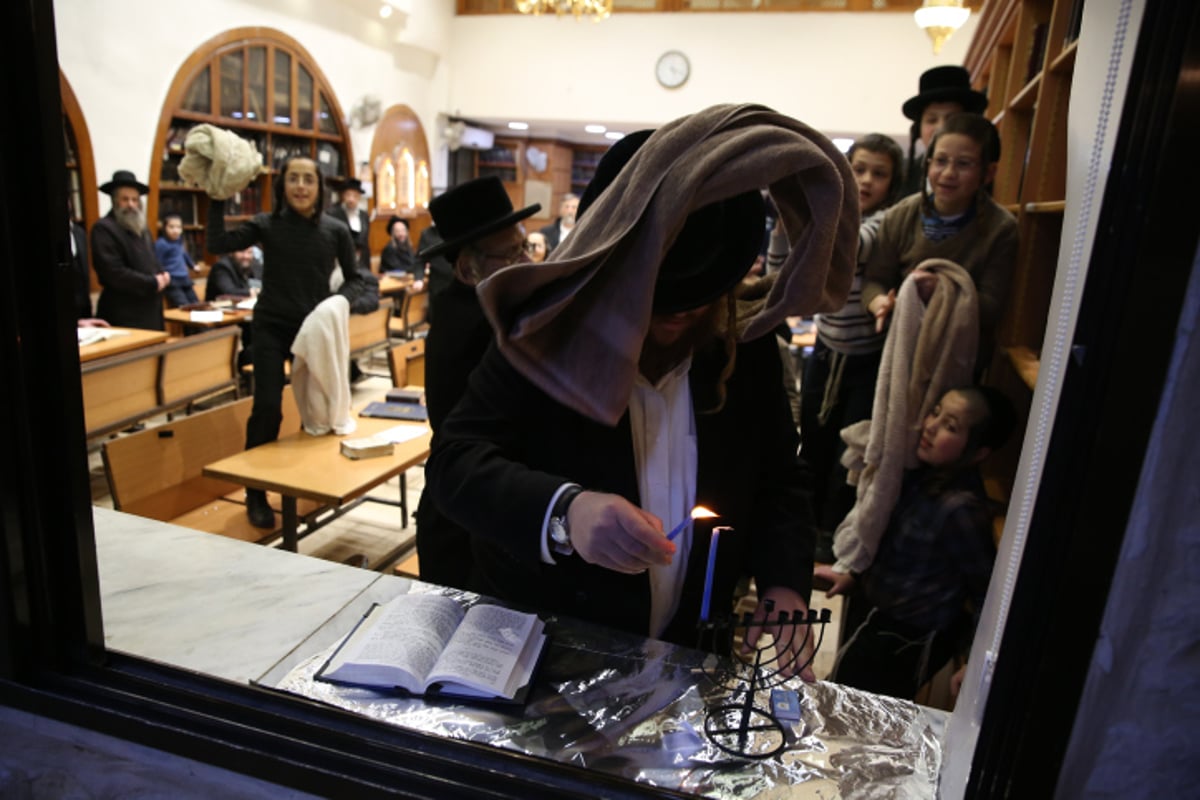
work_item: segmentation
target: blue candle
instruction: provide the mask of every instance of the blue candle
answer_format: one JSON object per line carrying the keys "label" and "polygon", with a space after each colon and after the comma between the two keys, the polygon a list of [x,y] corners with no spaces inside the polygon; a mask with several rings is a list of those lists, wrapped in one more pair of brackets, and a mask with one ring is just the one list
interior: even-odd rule
{"label": "blue candle", "polygon": [[701,611],[701,621],[709,621],[712,587],[720,532],[729,528],[714,527],[712,532],[707,562],[704,590]]}

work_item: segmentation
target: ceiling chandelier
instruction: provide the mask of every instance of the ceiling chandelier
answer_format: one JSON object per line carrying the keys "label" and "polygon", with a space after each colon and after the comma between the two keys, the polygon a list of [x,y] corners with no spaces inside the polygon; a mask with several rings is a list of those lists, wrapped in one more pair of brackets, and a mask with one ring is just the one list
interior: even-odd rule
{"label": "ceiling chandelier", "polygon": [[571,14],[578,20],[586,16],[590,16],[594,23],[607,18],[612,12],[613,0],[516,0],[516,7],[519,13],[538,15],[552,12],[558,16]]}
{"label": "ceiling chandelier", "polygon": [[914,11],[914,17],[916,24],[927,32],[933,44],[933,54],[939,54],[945,41],[967,21],[971,11],[963,6],[963,0],[923,0],[922,6]]}

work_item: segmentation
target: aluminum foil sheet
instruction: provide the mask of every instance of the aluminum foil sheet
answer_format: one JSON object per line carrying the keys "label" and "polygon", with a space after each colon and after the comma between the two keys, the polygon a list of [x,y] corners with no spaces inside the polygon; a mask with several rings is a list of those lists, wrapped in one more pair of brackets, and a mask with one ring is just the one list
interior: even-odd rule
{"label": "aluminum foil sheet", "polygon": [[[547,617],[548,646],[526,706],[518,711],[422,700],[329,684],[312,678],[333,649],[315,654],[283,677],[277,688],[411,730],[482,743],[624,777],[629,780],[717,798],[934,798],[941,758],[940,736],[947,714],[909,702],[873,695],[825,681],[810,685],[792,678],[780,686],[800,692],[801,721],[782,723],[782,732],[752,730],[736,739],[736,749],[758,757],[735,756],[714,744],[704,730],[708,707],[745,700],[744,684],[730,669],[731,661],[705,653],[565,618]],[[757,691],[751,706],[770,710],[769,690]],[[478,598],[443,589],[470,604]]]}

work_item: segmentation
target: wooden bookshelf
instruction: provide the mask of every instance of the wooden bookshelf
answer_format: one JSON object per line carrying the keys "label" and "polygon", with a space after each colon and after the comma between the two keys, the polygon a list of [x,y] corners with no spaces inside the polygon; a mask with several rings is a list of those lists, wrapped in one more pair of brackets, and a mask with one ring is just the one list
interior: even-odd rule
{"label": "wooden bookshelf", "polygon": [[179,182],[178,165],[184,154],[183,143],[190,128],[207,122],[234,132],[253,143],[263,156],[264,172],[252,185],[226,202],[226,219],[230,225],[272,208],[274,186],[280,165],[295,154],[313,158],[326,182],[326,207],[336,197],[331,185],[354,173],[354,162],[341,108],[328,82],[313,58],[297,41],[277,30],[254,27],[226,31],[204,43],[186,60],[174,78],[161,112],[149,174],[148,219],[157,220],[166,209],[178,210],[183,217],[186,245],[197,263],[210,263],[212,259],[204,244],[208,199],[202,190]]}
{"label": "wooden bookshelf", "polygon": [[[68,183],[67,190],[71,218],[88,233],[90,243],[90,232],[99,217],[98,200],[98,187],[89,132],[78,101],[66,77],[60,70],[59,78],[62,107],[64,142]],[[101,288],[95,272],[91,265],[91,251],[89,246],[88,251],[89,284],[93,294]]]}
{"label": "wooden bookshelf", "polygon": [[[1005,315],[998,330],[998,347],[987,373],[987,382],[1007,393],[1023,418],[1027,415],[1036,381],[1059,252],[1065,203],[1066,177],[1067,111],[1077,47],[1078,21],[1083,0],[994,0],[985,6],[965,61],[975,86],[989,95],[987,114],[1001,133],[1002,155],[994,186],[996,200],[1017,215],[1019,228],[1018,256]],[[1009,494],[1019,455],[1020,436],[988,462],[988,477]]]}

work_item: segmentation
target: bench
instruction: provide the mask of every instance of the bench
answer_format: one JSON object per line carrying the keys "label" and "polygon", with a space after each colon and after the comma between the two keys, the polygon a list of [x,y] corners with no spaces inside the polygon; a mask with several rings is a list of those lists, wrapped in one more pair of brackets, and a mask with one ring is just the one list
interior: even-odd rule
{"label": "bench", "polygon": [[198,401],[228,392],[239,395],[236,359],[241,332],[234,326],[140,348],[81,364],[81,378],[86,434],[89,439],[121,430],[156,415],[190,407]]}
{"label": "bench", "polygon": [[[279,532],[255,528],[248,521],[243,500],[244,489],[236,484],[204,477],[201,472],[205,465],[244,449],[246,424],[251,410],[252,398],[242,399],[197,413],[137,433],[107,441],[101,446],[104,468],[115,510],[251,542],[263,542],[275,537]],[[287,387],[284,392],[282,434],[300,429],[300,418],[291,389]],[[297,510],[304,516],[320,510],[316,503],[305,503]],[[278,511],[281,505],[279,496],[269,496],[269,502]]]}

